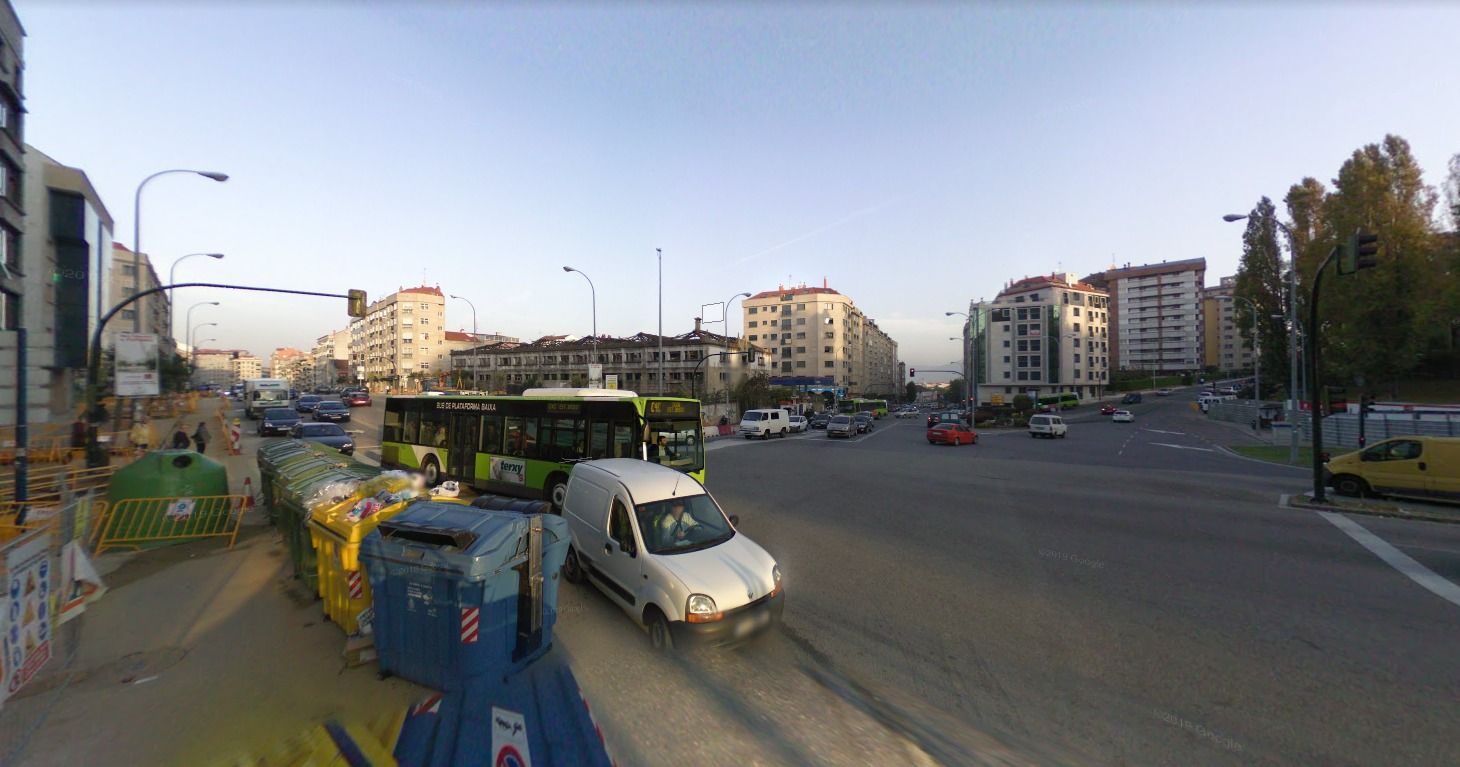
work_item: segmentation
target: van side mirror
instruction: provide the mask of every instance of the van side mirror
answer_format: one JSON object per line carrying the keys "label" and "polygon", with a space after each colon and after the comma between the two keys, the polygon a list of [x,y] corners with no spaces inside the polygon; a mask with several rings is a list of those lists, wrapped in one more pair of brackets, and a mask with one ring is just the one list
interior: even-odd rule
{"label": "van side mirror", "polygon": [[730,515],[728,518],[732,526],[738,527],[739,523],[739,519],[738,515]]}

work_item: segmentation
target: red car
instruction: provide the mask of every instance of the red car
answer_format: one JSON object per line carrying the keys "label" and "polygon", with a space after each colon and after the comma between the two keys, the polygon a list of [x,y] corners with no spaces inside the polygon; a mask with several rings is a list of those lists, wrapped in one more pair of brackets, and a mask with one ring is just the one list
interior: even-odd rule
{"label": "red car", "polygon": [[344,395],[342,399],[345,404],[352,407],[359,406],[372,406],[372,401],[369,393],[363,392],[355,392]]}
{"label": "red car", "polygon": [[1107,405],[1102,407],[1099,411],[1101,415],[1105,416],[1109,416],[1114,414],[1118,409],[1113,405]]}
{"label": "red car", "polygon": [[930,444],[949,444],[953,445],[970,444],[976,444],[978,439],[977,433],[965,424],[957,422],[940,422],[927,430],[927,438]]}

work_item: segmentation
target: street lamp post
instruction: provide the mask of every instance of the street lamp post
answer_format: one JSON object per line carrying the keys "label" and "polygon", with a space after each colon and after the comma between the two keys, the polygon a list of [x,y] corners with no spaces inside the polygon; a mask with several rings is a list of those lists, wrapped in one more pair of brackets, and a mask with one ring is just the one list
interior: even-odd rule
{"label": "street lamp post", "polygon": [[[1298,396],[1297,307],[1297,253],[1294,235],[1291,229],[1281,221],[1274,219],[1274,223],[1287,234],[1290,256],[1289,281],[1289,306],[1288,317],[1290,372],[1289,396],[1290,400],[1289,414],[1290,436],[1290,463],[1296,465],[1298,461],[1298,423],[1299,411]],[[1243,214],[1228,214],[1223,216],[1223,220],[1230,223],[1246,219],[1250,216]]]}
{"label": "street lamp post", "polygon": [[[185,173],[198,175],[221,183],[227,181],[230,176],[220,172],[189,169],[169,169],[156,172],[144,178],[137,186],[134,196],[134,212],[133,247],[134,259],[142,254],[140,240],[141,202],[143,190],[149,182],[163,175]],[[170,333],[173,323],[172,318],[171,291],[169,291],[168,302],[168,327]],[[140,331],[140,312],[134,315],[134,332]]]}
{"label": "street lamp post", "polygon": [[477,339],[477,314],[473,303],[468,299],[462,296],[454,295],[448,296],[453,299],[461,300],[467,303],[471,309],[472,313],[473,321],[472,327],[473,343],[476,343]]}
{"label": "street lamp post", "polygon": [[[174,260],[169,270],[169,274],[168,285],[176,284],[175,271],[179,263],[189,258],[203,256],[215,259],[223,259],[225,254],[217,253],[198,252],[200,253],[191,253]],[[170,288],[168,291],[168,310],[169,332],[173,331],[174,318],[173,314],[174,298],[173,292]]]}
{"label": "street lamp post", "polygon": [[591,279],[582,271],[569,266],[562,266],[564,272],[578,273],[587,281],[590,287],[592,314],[593,340],[592,344],[593,356],[590,362],[590,372],[591,370],[591,364],[598,364],[598,335],[596,325],[596,289]]}
{"label": "street lamp post", "polygon": [[665,377],[664,369],[665,363],[663,348],[663,289],[662,266],[662,248],[656,248],[656,252],[658,264],[658,336],[657,346],[658,364],[658,393],[661,397],[664,391]]}
{"label": "street lamp post", "polygon": [[978,378],[978,350],[974,340],[977,332],[977,312],[975,311],[972,316],[968,313],[953,311],[947,311],[944,316],[961,316],[968,320],[969,330],[965,339],[965,360],[972,370],[972,375],[965,376],[972,398],[972,411],[976,414],[979,403]]}
{"label": "street lamp post", "polygon": [[[189,341],[197,335],[199,329],[203,327],[213,326],[215,327],[219,324],[216,322],[206,322],[191,327],[188,332],[186,337]],[[191,343],[189,343],[190,352],[191,354]]]}
{"label": "street lamp post", "polygon": [[185,315],[185,320],[188,329],[186,335],[186,340],[189,352],[190,358],[195,355],[192,342],[191,321],[191,314],[193,310],[200,306],[208,305],[215,306],[219,306],[221,302],[213,301],[197,303],[189,307]]}

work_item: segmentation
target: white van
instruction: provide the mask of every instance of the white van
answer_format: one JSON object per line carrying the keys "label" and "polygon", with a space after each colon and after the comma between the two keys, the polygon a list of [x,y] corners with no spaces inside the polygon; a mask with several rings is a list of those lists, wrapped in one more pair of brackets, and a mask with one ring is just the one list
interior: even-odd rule
{"label": "white van", "polygon": [[564,578],[576,584],[588,579],[648,632],[654,647],[668,651],[678,644],[729,644],[743,640],[778,622],[785,604],[780,569],[771,555],[735,529],[736,517],[727,517],[701,484],[689,475],[646,461],[622,458],[583,462],[573,468],[562,513],[569,524],[571,544],[563,569]]}
{"label": "white van", "polygon": [[1029,417],[1028,428],[1031,437],[1064,438],[1067,434],[1067,427],[1060,416],[1047,414],[1037,414]]}
{"label": "white van", "polygon": [[785,437],[791,430],[789,410],[783,409],[753,409],[744,411],[739,427],[740,433],[747,439],[758,436],[762,439],[766,439],[773,435],[781,437]]}

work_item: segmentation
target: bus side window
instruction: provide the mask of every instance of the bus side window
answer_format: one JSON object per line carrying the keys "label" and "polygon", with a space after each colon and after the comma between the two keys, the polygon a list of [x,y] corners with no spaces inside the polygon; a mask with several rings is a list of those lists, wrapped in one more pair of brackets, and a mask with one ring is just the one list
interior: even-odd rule
{"label": "bus side window", "polygon": [[594,421],[591,425],[589,436],[589,457],[593,459],[600,459],[608,456],[608,423],[601,421]]}
{"label": "bus side window", "polygon": [[401,425],[402,415],[400,410],[387,407],[384,417],[382,436],[383,441],[396,442],[401,441]]}
{"label": "bus side window", "polygon": [[540,442],[539,427],[539,419],[535,417],[529,417],[524,419],[524,432],[525,436],[523,454],[526,457],[535,458],[539,457],[539,446]]}
{"label": "bus side window", "polygon": [[504,453],[514,456],[524,456],[526,437],[523,424],[523,418],[519,416],[510,416],[505,419],[505,429],[506,441]]}
{"label": "bus side window", "polygon": [[420,421],[420,413],[413,408],[404,412],[403,425],[400,441],[409,444],[416,443]]}
{"label": "bus side window", "polygon": [[502,436],[502,415],[487,415],[483,417],[480,451],[486,453],[499,454],[503,453]]}
{"label": "bus side window", "polygon": [[613,429],[613,457],[620,458],[631,457],[639,457],[635,450],[634,430],[632,426],[615,423]]}

